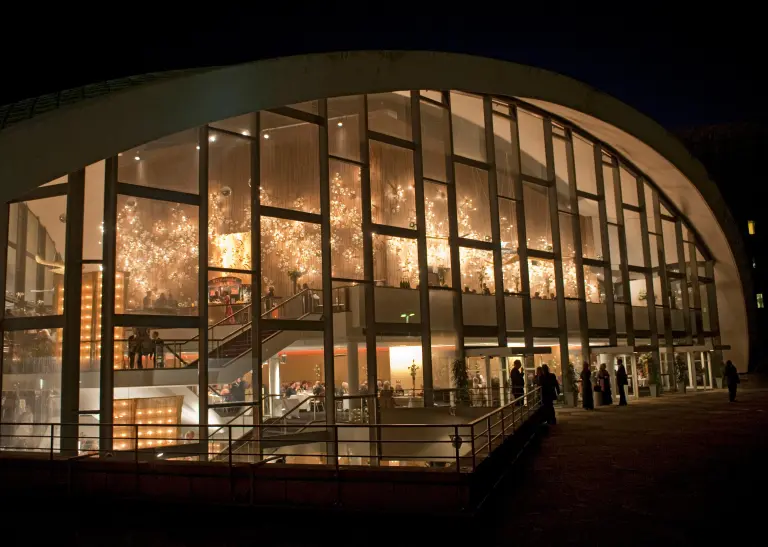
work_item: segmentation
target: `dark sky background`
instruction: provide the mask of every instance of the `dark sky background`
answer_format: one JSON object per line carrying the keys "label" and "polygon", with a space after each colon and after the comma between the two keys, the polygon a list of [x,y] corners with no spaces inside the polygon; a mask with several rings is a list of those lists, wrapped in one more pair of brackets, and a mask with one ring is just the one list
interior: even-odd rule
{"label": "dark sky background", "polygon": [[[184,20],[164,21],[137,7],[135,20],[120,18],[100,24],[74,24],[70,32],[37,32],[29,43],[20,44],[16,36],[5,32],[0,40],[4,81],[0,89],[0,104],[105,79],[168,69],[245,62],[260,58],[303,53],[355,49],[421,49],[454,51],[493,57],[546,68],[579,79],[616,97],[653,117],[670,129],[717,123],[765,119],[764,92],[758,81],[764,66],[765,47],[759,37],[765,32],[750,25],[748,16],[728,22],[726,14],[696,15],[697,22],[664,12],[664,26],[646,26],[641,13],[615,15],[616,7],[594,15],[562,13],[554,3],[538,15],[519,13],[513,5],[477,3],[470,12],[453,15],[436,15],[443,4],[435,3],[429,11],[413,16],[409,3],[371,4],[366,16],[350,16],[348,11],[330,4],[292,2],[288,9],[274,8],[248,15],[231,10],[204,16],[204,25],[191,24],[192,9]],[[492,10],[491,19],[476,16],[482,11]]]}

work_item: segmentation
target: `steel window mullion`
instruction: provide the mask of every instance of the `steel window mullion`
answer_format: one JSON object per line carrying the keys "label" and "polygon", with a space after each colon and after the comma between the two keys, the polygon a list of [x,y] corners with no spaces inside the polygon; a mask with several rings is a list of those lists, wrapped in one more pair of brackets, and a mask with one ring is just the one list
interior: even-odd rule
{"label": "steel window mullion", "polygon": [[417,222],[417,237],[419,276],[419,289],[421,322],[422,358],[422,372],[424,388],[424,407],[432,407],[434,402],[431,342],[431,330],[428,276],[428,265],[426,231],[425,193],[424,189],[420,97],[418,90],[411,90],[412,133],[415,147],[413,156],[414,164],[414,176]]}
{"label": "steel window mullion", "polygon": [[[199,435],[200,442],[205,442],[208,438],[208,331],[208,304],[207,281],[208,251],[208,202],[209,150],[208,127],[204,126],[198,129],[198,141],[200,148],[198,156],[198,190],[200,199],[198,201],[198,270],[198,335],[199,339],[198,362],[198,413]],[[208,450],[200,451],[200,459],[207,459]]]}
{"label": "steel window mullion", "polygon": [[685,328],[687,343],[693,344],[693,334],[690,313],[690,304],[688,294],[686,268],[684,250],[684,245],[682,237],[682,224],[680,219],[676,219],[674,225],[675,239],[675,243],[678,259],[678,271],[682,277],[681,285],[682,289],[682,305],[684,328]]}
{"label": "steel window mullion", "polygon": [[412,151],[416,148],[413,142],[398,137],[368,129],[367,133],[369,141],[373,140],[374,141],[380,142],[401,148],[405,148]]}
{"label": "steel window mullion", "polygon": [[[698,267],[696,249],[695,244],[691,242],[683,242],[683,245],[689,245],[689,250],[690,264],[685,265],[691,268],[689,281],[686,277],[686,284],[691,286],[693,297],[693,307],[697,312],[694,316],[696,326],[698,342],[700,344],[704,343],[702,308],[701,298],[699,288]],[[689,296],[689,307],[691,305]]]}
{"label": "steel window mullion", "polygon": [[505,299],[502,268],[502,260],[500,228],[500,220],[496,162],[495,157],[495,135],[493,127],[493,113],[491,99],[488,95],[483,98],[486,148],[486,158],[489,163],[488,176],[491,220],[492,242],[492,248],[494,263],[494,273],[495,295],[497,330],[497,341],[499,346],[507,347]]}
{"label": "steel window mullion", "polygon": [[[663,315],[664,339],[667,350],[672,349],[674,344],[669,297],[670,293],[669,276],[667,275],[666,262],[665,258],[666,254],[662,226],[662,219],[660,214],[660,199],[658,193],[654,192],[654,231],[659,235],[656,235],[659,270],[660,287],[662,292],[661,297]],[[672,372],[670,375],[670,385],[676,385],[676,375]],[[667,365],[673,368],[673,364]]]}
{"label": "steel window mullion", "polygon": [[[9,230],[10,208],[10,203],[3,203],[0,207],[0,242],[6,242],[5,246],[0,243],[0,281],[6,287],[7,265],[7,256],[9,244]],[[5,340],[5,334],[7,330],[5,323],[5,311],[6,305],[4,304],[0,309],[0,339]],[[4,351],[0,353],[0,394],[3,394],[3,376],[4,366],[3,361],[5,354]]]}
{"label": "steel window mullion", "polygon": [[653,349],[651,352],[652,356],[652,366],[654,370],[648,372],[652,380],[655,376],[655,372],[660,372],[660,358],[658,346],[658,333],[655,309],[655,299],[652,275],[650,272],[651,261],[650,260],[650,248],[648,232],[648,220],[646,211],[649,204],[645,203],[644,181],[639,178],[637,182],[638,194],[638,201],[643,211],[640,216],[643,257],[644,265],[648,269],[645,274],[646,282],[646,300],[649,316],[650,344]]}
{"label": "steel window mullion", "polygon": [[[607,211],[605,199],[605,181],[603,175],[603,154],[601,144],[595,144],[594,149],[595,168],[597,192],[601,196],[598,200],[599,228],[601,236],[601,240],[603,259],[610,256],[610,245],[607,221]],[[606,301],[607,321],[609,333],[609,341],[610,345],[615,346],[617,342],[615,311],[613,295],[613,291],[606,290]],[[609,262],[607,266],[603,265],[603,269],[604,281],[612,277],[612,273]],[[617,182],[614,177],[614,180],[608,183],[613,184],[614,194],[616,190]],[[611,173],[613,177],[613,169]]]}
{"label": "steel window mullion", "polygon": [[[254,406],[253,421],[254,425],[261,425],[263,421],[265,402],[262,398],[262,387],[264,383],[262,364],[262,339],[260,318],[262,313],[261,307],[262,283],[261,230],[261,206],[260,199],[261,177],[260,165],[261,155],[261,138],[251,142],[250,157],[250,170],[252,182],[250,192],[251,214],[251,254],[252,276],[252,334],[251,340],[252,376],[254,387],[252,388],[254,403],[259,402]],[[253,113],[252,123],[256,135],[261,135],[261,117],[259,113]],[[261,436],[261,428],[256,428],[254,432],[258,441]],[[261,454],[260,444],[257,452]],[[271,395],[267,389],[267,395]]]}
{"label": "steel window mullion", "polygon": [[[200,204],[201,200],[200,196],[195,194],[190,193],[126,183],[121,182],[117,182],[117,194],[147,199],[171,202],[197,206]],[[200,153],[202,153],[202,144]]]}

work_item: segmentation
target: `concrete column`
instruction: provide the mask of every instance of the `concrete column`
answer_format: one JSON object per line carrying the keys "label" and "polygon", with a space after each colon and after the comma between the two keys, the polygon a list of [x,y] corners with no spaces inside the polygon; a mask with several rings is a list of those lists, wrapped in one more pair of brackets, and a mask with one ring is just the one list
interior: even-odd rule
{"label": "concrete column", "polygon": [[711,352],[707,351],[708,352],[703,352],[703,356],[704,356],[708,373],[708,381],[710,389],[714,388],[715,384],[712,373],[712,361]]}
{"label": "concrete column", "polygon": [[347,374],[350,394],[354,395],[358,394],[360,384],[359,371],[358,344],[356,341],[347,341]]}
{"label": "concrete column", "polygon": [[280,394],[280,362],[279,357],[275,356],[268,359],[269,375],[269,394]]}
{"label": "concrete column", "polygon": [[688,351],[686,353],[688,370],[689,380],[689,387],[694,390],[696,390],[696,379],[694,373],[694,366],[692,356],[692,352]]}
{"label": "concrete column", "polygon": [[637,363],[637,359],[635,354],[630,355],[631,368],[632,366],[633,390],[633,398],[638,399],[639,397],[639,387],[638,380]]}

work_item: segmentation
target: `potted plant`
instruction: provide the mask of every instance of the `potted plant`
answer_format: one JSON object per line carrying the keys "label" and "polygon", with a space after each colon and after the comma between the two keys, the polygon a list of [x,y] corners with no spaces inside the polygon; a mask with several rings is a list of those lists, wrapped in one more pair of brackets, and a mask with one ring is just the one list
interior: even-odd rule
{"label": "potted plant", "polygon": [[661,395],[662,387],[660,374],[657,366],[656,366],[651,362],[649,362],[650,374],[650,385],[649,383],[650,393],[651,397],[657,397]]}
{"label": "potted plant", "polygon": [[686,364],[682,358],[682,356],[678,354],[675,358],[675,370],[677,383],[678,387],[678,391],[685,393],[686,391],[687,379],[688,373]]}
{"label": "potted plant", "polygon": [[464,404],[468,405],[470,402],[469,379],[469,375],[466,363],[464,360],[456,359],[451,364],[451,370],[454,386],[456,390],[455,404],[458,405]]}

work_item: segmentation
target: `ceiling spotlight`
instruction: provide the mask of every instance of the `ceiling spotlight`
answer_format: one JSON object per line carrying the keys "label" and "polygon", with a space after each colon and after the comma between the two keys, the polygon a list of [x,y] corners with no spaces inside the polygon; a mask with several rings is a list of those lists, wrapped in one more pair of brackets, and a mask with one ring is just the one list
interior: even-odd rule
{"label": "ceiling spotlight", "polygon": [[338,127],[342,127],[343,126],[343,122],[339,121],[337,124]]}
{"label": "ceiling spotlight", "polygon": [[268,133],[265,133],[264,135],[264,139],[269,139],[270,137]]}
{"label": "ceiling spotlight", "polygon": [[216,135],[210,135],[209,138],[209,142],[215,142],[216,140]]}
{"label": "ceiling spotlight", "polygon": [[140,156],[138,156],[138,155],[133,158],[137,161],[139,161],[141,159]]}
{"label": "ceiling spotlight", "polygon": [[200,150],[200,146],[198,144],[196,147],[197,150]]}
{"label": "ceiling spotlight", "polygon": [[250,132],[248,130],[244,130],[240,133],[244,136],[250,136]]}
{"label": "ceiling spotlight", "polygon": [[122,153],[118,153],[118,157],[121,157],[122,155]]}

